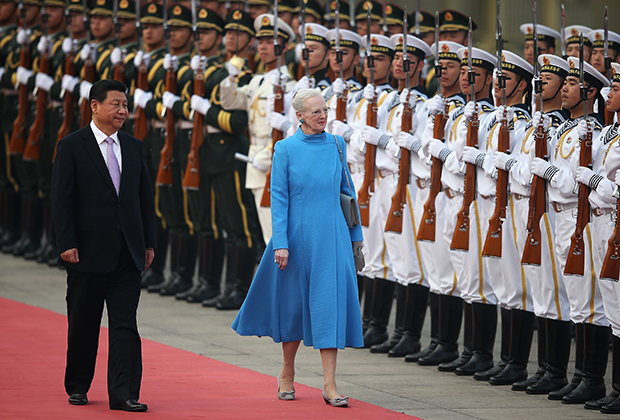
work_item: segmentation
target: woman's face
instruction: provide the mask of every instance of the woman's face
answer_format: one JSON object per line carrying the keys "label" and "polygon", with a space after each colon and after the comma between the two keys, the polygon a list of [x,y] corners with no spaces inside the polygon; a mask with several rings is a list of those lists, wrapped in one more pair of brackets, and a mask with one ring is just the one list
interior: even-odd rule
{"label": "woman's face", "polygon": [[324,98],[321,96],[314,96],[306,100],[304,104],[304,111],[299,113],[298,118],[303,121],[306,134],[317,134],[324,131],[327,121],[327,117],[326,104]]}

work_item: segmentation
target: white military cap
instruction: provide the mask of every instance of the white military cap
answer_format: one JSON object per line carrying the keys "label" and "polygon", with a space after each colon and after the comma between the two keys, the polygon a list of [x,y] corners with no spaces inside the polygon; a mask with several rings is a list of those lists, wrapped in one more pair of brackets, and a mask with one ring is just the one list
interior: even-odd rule
{"label": "white military cap", "polygon": [[[315,41],[323,43],[329,46],[329,42],[326,36],[328,29],[324,26],[319,24],[313,23],[305,23],[305,36],[306,40]],[[302,35],[303,26],[301,24],[299,27],[299,34]]]}
{"label": "white military cap", "polygon": [[618,63],[611,63],[612,81],[612,83],[616,82],[620,83],[620,64]]}
{"label": "white military cap", "polygon": [[[493,70],[497,65],[497,58],[493,55],[489,53],[478,48],[472,47],[472,65],[485,68],[489,70]],[[458,56],[461,60],[461,66],[468,66],[468,47],[461,47],[457,52]]]}
{"label": "white military cap", "polygon": [[[593,48],[604,48],[604,29],[598,29],[590,32],[587,36],[592,43]],[[613,49],[620,52],[620,35],[615,32],[608,31],[608,47]],[[584,33],[584,38],[586,35]]]}
{"label": "white military cap", "polygon": [[[371,52],[382,53],[394,56],[394,47],[391,42],[390,38],[386,36],[378,34],[370,34],[370,48]],[[367,37],[362,37],[362,48],[367,49]]]}
{"label": "white military cap", "polygon": [[573,25],[565,28],[565,40],[567,45],[581,42],[580,41],[580,34],[583,34],[584,38],[584,45],[592,46],[592,44],[588,37],[588,36],[592,31],[592,29],[586,26],[580,25]]}
{"label": "white military cap", "polygon": [[[546,41],[550,43],[554,44],[556,39],[560,39],[560,33],[546,26],[539,24],[536,25],[538,40],[541,41]],[[520,26],[521,32],[526,35],[525,40],[533,40],[534,27],[533,23],[527,23]]]}
{"label": "white military cap", "polygon": [[529,80],[533,77],[533,66],[531,65],[525,60],[516,54],[506,50],[502,50],[502,69],[505,70],[510,71],[525,78]]}
{"label": "white military cap", "polygon": [[[455,42],[449,41],[438,41],[438,55],[436,58],[439,60],[443,59],[447,59],[461,62],[457,52],[463,45]],[[437,43],[434,43],[431,47],[432,54],[435,55]]]}
{"label": "white military cap", "polygon": [[[411,35],[407,35],[407,53],[415,55],[418,57],[423,59],[427,57],[432,55],[431,51],[428,45],[423,41],[416,37]],[[403,52],[404,44],[404,38],[403,34],[391,35],[390,40],[394,48],[395,52]]]}
{"label": "white military cap", "polygon": [[[254,19],[254,28],[256,32],[255,38],[274,36],[274,23],[275,19],[273,14],[261,14]],[[288,41],[295,39],[295,33],[291,27],[280,18],[279,17],[277,22],[278,28],[278,35]]]}
{"label": "white military cap", "polygon": [[543,54],[538,57],[538,63],[541,68],[541,73],[544,72],[552,73],[564,78],[567,76],[570,68],[568,62],[562,58],[555,55],[549,54]]}
{"label": "white military cap", "polygon": [[[362,40],[361,36],[356,33],[352,31],[343,29],[339,29],[340,43],[340,47],[348,47],[352,48],[357,49],[362,45]],[[335,29],[327,30],[326,37],[332,47],[335,46],[335,41],[336,31]]]}
{"label": "white military cap", "polygon": [[[589,83],[595,87],[600,91],[602,87],[609,87],[610,83],[608,79],[590,64],[584,61],[583,65],[584,73],[584,80]],[[569,65],[569,70],[568,75],[578,78],[580,77],[579,66],[580,62],[579,58],[573,57],[572,56],[567,58]]]}

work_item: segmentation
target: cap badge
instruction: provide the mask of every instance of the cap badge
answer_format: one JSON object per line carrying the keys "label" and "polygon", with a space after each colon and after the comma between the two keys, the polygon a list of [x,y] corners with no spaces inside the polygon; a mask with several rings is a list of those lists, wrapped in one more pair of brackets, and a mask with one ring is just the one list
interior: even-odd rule
{"label": "cap badge", "polygon": [[153,14],[157,12],[157,6],[153,3],[148,6],[147,11],[148,13]]}
{"label": "cap badge", "polygon": [[453,16],[450,12],[446,12],[444,17],[446,21],[450,22],[453,21],[454,17]]}

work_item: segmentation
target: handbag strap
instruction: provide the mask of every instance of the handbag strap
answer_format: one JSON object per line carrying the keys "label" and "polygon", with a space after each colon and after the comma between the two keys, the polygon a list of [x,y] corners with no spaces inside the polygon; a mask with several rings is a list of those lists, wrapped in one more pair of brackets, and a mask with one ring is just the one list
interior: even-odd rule
{"label": "handbag strap", "polygon": [[345,170],[345,175],[347,182],[348,186],[352,196],[354,195],[354,192],[352,188],[351,187],[348,174],[346,170],[342,152],[338,142],[336,136],[332,134],[332,135],[334,138],[339,152],[341,161],[343,165],[343,169]]}

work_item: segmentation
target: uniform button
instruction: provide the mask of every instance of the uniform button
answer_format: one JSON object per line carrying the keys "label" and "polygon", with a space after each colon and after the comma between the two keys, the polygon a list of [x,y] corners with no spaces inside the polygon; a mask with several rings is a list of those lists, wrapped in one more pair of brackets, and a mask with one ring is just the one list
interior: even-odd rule
{"label": "uniform button", "polygon": [[219,143],[220,143],[222,146],[225,142],[222,138]]}

